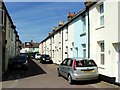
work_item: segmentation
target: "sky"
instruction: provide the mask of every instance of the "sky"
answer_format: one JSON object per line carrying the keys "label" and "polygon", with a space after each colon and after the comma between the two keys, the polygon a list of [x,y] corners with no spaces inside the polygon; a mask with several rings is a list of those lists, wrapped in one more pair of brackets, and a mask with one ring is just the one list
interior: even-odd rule
{"label": "sky", "polygon": [[59,21],[63,21],[66,22],[67,20],[67,16],[69,12],[74,13],[74,12],[77,13],[83,9],[84,7],[84,3],[82,2],[5,2],[5,4],[10,15],[16,27],[16,31],[17,30],[20,37],[20,40],[23,42],[28,42],[32,40],[35,42],[40,42],[45,38],[47,37],[49,32],[52,31],[52,30],[54,26],[58,26]]}

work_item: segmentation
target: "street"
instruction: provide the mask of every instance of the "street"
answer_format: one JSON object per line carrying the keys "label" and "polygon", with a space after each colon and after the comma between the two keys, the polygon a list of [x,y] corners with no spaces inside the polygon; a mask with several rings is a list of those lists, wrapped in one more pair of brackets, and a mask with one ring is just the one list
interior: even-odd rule
{"label": "street", "polygon": [[100,82],[96,81],[90,81],[78,82],[74,83],[76,84],[70,85],[66,79],[62,77],[58,77],[56,67],[58,66],[54,64],[42,64],[38,61],[40,60],[29,60],[28,69],[26,70],[19,69],[8,71],[4,77],[3,76],[2,88],[118,88],[118,86],[111,84],[108,83],[103,81]]}

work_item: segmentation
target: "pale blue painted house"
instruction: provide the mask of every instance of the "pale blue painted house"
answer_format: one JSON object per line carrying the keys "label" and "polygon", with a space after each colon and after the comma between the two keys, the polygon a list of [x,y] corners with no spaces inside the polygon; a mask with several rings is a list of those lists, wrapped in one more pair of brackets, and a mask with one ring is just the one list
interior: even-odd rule
{"label": "pale blue painted house", "polygon": [[73,21],[74,23],[73,22],[74,26],[74,46],[73,53],[73,57],[84,57],[84,58],[88,57],[88,12],[87,14],[86,9],[84,9],[84,10],[77,14]]}

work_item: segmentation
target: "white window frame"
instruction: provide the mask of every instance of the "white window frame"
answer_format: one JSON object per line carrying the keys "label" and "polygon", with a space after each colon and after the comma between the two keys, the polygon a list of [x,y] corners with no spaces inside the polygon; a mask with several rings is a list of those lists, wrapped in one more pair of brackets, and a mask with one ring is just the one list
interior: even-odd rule
{"label": "white window frame", "polygon": [[[99,46],[99,54],[100,66],[104,66],[105,65],[105,42],[104,41],[100,41],[98,42]],[[104,55],[104,56],[103,59],[104,57],[103,61],[101,55]],[[103,51],[102,48],[101,43],[103,43]]]}
{"label": "white window frame", "polygon": [[85,13],[82,17],[83,28],[82,33],[85,33],[86,31],[86,22]]}
{"label": "white window frame", "polygon": [[84,55],[84,49],[86,51],[86,44],[82,44],[83,56],[83,58],[86,58],[86,52],[85,53]]}
{"label": "white window frame", "polygon": [[[104,26],[105,22],[104,24],[104,3],[101,3],[99,6],[99,11],[100,15],[99,19],[100,17],[100,26]],[[101,10],[101,5],[103,5],[102,9],[103,11],[102,13]],[[101,18],[102,18],[102,19],[101,20]]]}
{"label": "white window frame", "polygon": [[64,40],[68,41],[68,26],[65,31],[65,35],[66,39]]}

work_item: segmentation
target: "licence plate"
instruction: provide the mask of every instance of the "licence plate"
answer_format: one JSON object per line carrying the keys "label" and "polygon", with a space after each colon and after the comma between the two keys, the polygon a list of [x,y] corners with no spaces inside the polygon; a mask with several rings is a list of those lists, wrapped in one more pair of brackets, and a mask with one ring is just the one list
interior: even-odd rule
{"label": "licence plate", "polygon": [[50,60],[45,60],[48,61]]}
{"label": "licence plate", "polygon": [[87,70],[89,71],[84,71],[84,73],[91,73],[93,71],[91,70]]}

